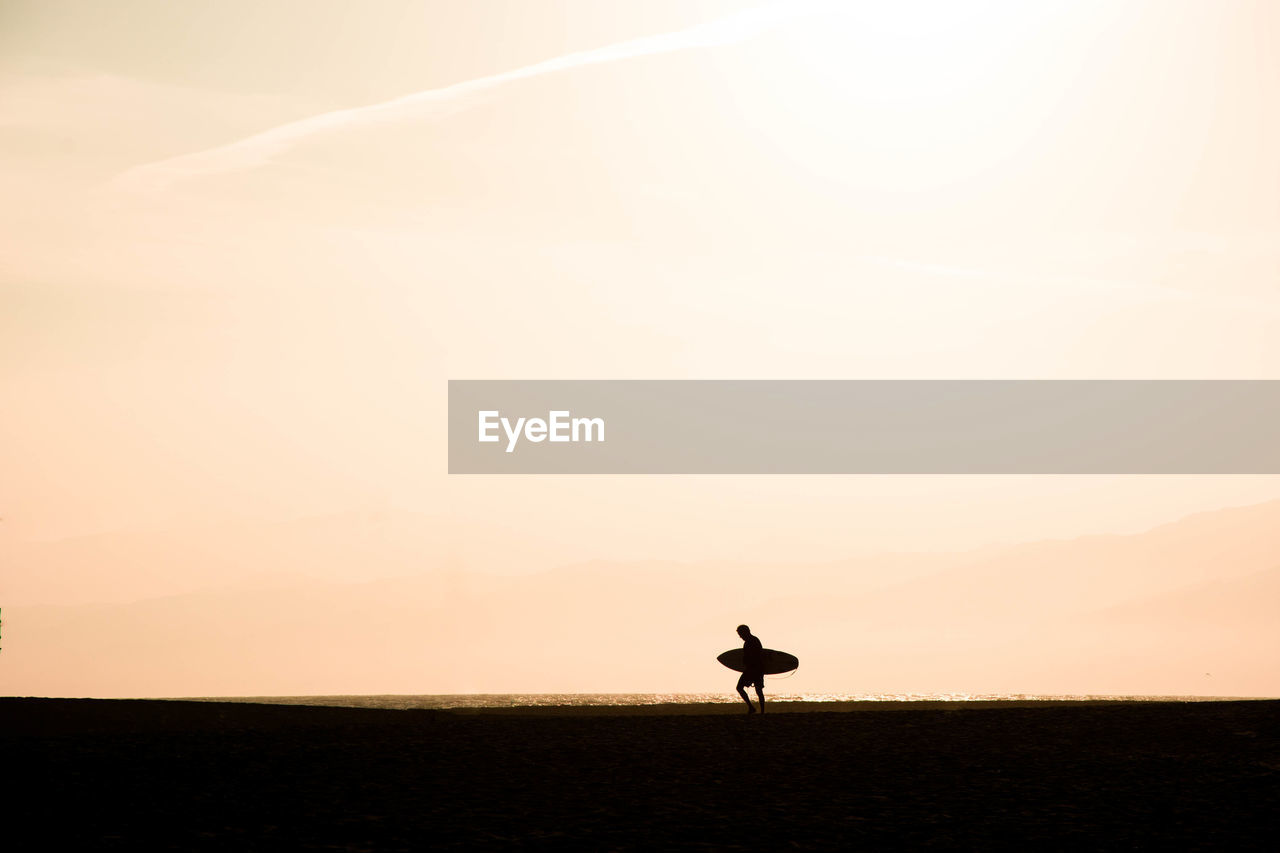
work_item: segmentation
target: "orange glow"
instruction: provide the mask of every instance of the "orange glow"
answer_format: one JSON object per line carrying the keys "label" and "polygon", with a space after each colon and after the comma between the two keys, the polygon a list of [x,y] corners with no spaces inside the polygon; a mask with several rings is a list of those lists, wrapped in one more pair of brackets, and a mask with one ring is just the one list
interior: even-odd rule
{"label": "orange glow", "polygon": [[300,22],[279,3],[170,11],[126,0],[108,17],[19,3],[0,34],[0,232],[0,602],[6,611],[0,694],[129,696],[720,689],[715,657],[745,620],[775,647],[804,652],[804,691],[1280,694],[1275,624],[1256,609],[1275,586],[1276,478],[449,478],[445,472],[445,381],[450,378],[1275,378],[1280,371],[1279,57],[1260,36],[1280,26],[1280,6],[1239,3],[977,2],[514,4],[500,21],[472,4],[332,6]]}

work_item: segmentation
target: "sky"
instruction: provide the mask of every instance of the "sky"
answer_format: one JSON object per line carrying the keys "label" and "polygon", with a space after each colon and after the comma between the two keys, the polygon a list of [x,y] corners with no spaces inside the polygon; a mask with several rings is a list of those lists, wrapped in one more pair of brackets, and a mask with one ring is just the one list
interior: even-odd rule
{"label": "sky", "polygon": [[[1192,513],[1280,498],[1280,482],[1267,477],[1057,478],[464,478],[445,474],[445,384],[449,378],[1275,378],[1280,364],[1280,92],[1280,10],[1268,2],[902,2],[898,3],[578,2],[78,2],[10,0],[0,12],[0,389],[0,581],[13,590],[39,586],[32,549],[96,537],[170,543],[198,554],[223,534],[328,520],[340,529],[373,512],[419,519],[434,532],[421,564],[516,576],[579,560],[829,561],[888,552],[953,552],[1089,534],[1133,534]],[[137,599],[191,587],[180,560],[150,565]],[[392,572],[377,556],[312,573],[356,583]],[[134,572],[109,550],[88,557],[102,577]],[[83,597],[42,592],[32,603],[69,606]],[[163,678],[137,689],[165,695]]]}

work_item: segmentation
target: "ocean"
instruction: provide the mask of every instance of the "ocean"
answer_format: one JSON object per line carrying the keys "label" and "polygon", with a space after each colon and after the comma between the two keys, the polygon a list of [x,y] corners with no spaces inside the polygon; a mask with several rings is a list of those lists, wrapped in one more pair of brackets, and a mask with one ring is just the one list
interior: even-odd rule
{"label": "ocean", "polygon": [[[360,695],[211,697],[182,697],[188,700],[392,709],[463,709],[568,706],[574,707],[720,703],[740,703],[741,699],[733,693],[603,693]],[[767,693],[769,703],[806,702],[810,703],[993,702],[1023,702],[1176,701],[1191,702],[1224,701],[1243,697],[1128,695],[1060,695],[985,693],[911,693],[889,694],[841,693]]]}

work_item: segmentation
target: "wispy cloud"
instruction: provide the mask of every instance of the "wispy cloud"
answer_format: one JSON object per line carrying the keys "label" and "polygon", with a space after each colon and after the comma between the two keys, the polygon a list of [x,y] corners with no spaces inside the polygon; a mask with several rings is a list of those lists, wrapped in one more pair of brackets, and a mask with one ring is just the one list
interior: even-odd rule
{"label": "wispy cloud", "polygon": [[124,189],[145,192],[161,192],[180,182],[197,177],[244,170],[259,166],[307,139],[330,132],[361,125],[408,120],[418,120],[462,109],[473,96],[514,82],[565,70],[645,56],[737,42],[751,37],[817,4],[776,2],[682,30],[624,41],[596,49],[571,53],[520,68],[447,86],[418,92],[376,104],[328,112],[290,122],[228,144],[134,167],[113,178],[112,185]]}
{"label": "wispy cloud", "polygon": [[928,274],[962,278],[990,278],[994,275],[989,271],[982,269],[922,262],[914,260],[881,256],[864,256],[864,260],[878,265]]}
{"label": "wispy cloud", "polygon": [[917,273],[927,278],[943,278],[967,280],[989,287],[996,287],[1008,290],[1027,290],[1034,287],[1072,294],[1075,299],[1090,296],[1140,301],[1173,299],[1185,302],[1186,294],[1158,283],[1116,276],[1103,276],[1070,271],[1070,263],[1060,258],[1047,267],[983,268],[884,256],[865,255],[861,258],[866,262],[877,266]]}

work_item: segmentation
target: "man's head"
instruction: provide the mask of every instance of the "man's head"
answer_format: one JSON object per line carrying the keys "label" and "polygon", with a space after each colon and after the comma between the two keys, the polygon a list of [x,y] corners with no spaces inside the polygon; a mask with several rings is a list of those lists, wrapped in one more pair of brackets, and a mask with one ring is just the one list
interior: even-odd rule
{"label": "man's head", "polygon": [[745,640],[750,634],[750,630],[748,626],[744,624],[738,626],[737,632],[740,637]]}

